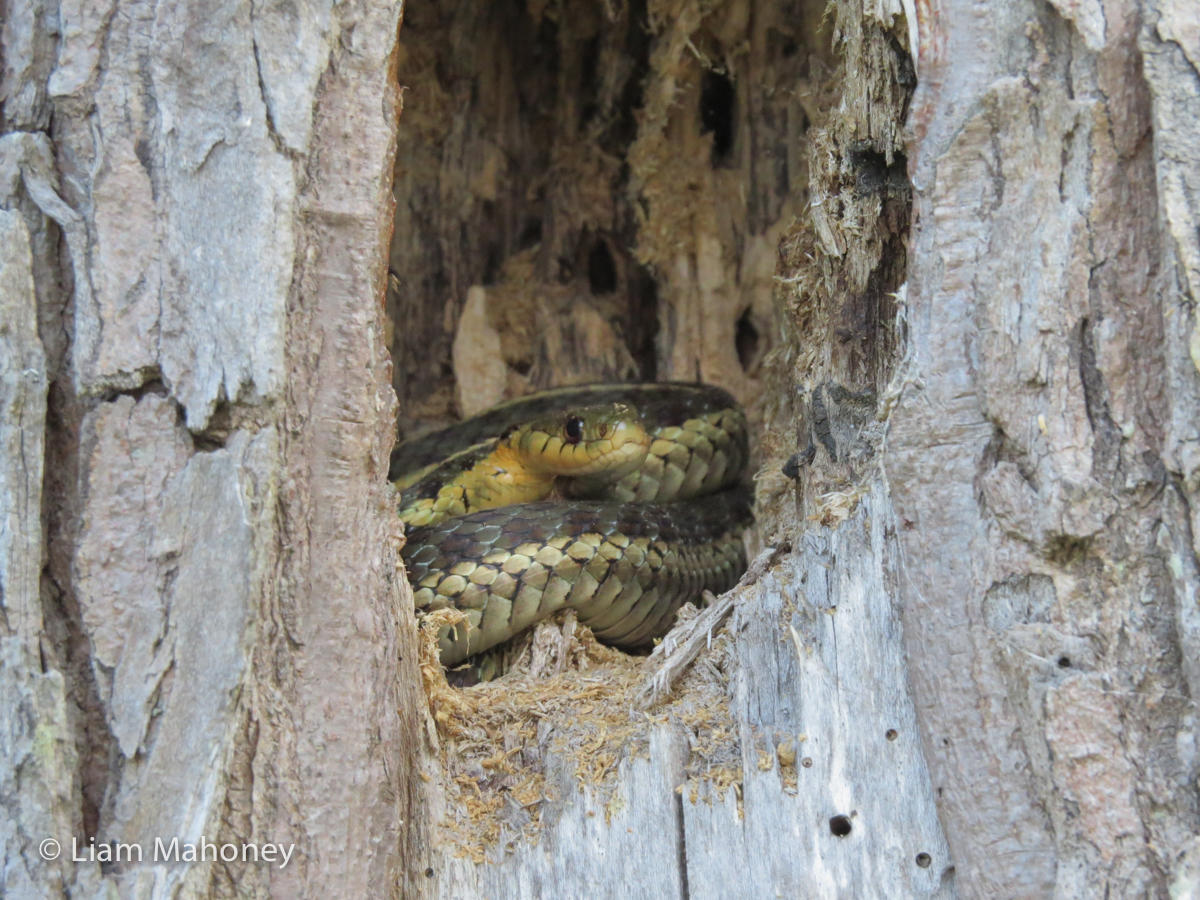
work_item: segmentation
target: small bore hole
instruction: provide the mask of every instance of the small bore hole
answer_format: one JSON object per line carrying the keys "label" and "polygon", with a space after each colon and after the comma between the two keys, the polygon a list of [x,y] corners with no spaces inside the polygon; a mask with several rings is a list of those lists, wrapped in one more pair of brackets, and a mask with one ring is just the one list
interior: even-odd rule
{"label": "small bore hole", "polygon": [[534,219],[527,220],[521,231],[518,240],[518,250],[526,250],[535,246],[541,242],[543,233],[543,227],[541,219]]}
{"label": "small bore hole", "polygon": [[598,34],[585,42],[580,54],[580,70],[579,95],[582,101],[580,111],[580,124],[581,128],[594,118],[599,108],[596,98],[597,73],[599,61],[599,37]]}
{"label": "small bore hole", "polygon": [[852,830],[852,826],[850,818],[845,815],[839,814],[830,818],[829,823],[830,832],[837,837],[844,837],[850,834]]}
{"label": "small bore hole", "polygon": [[486,286],[494,285],[497,281],[502,263],[501,249],[496,243],[490,242],[487,247],[484,268],[481,278],[482,283]]}
{"label": "small bore hole", "polygon": [[804,757],[801,761],[801,765],[805,768],[810,768],[813,766],[813,762],[812,758],[808,757]]}
{"label": "small bore hole", "polygon": [[588,275],[590,290],[595,295],[611,293],[617,288],[617,275],[614,260],[605,242],[597,241],[590,250],[588,260]]}
{"label": "small bore hole", "polygon": [[427,878],[432,878],[434,875],[434,871],[433,867],[427,867],[424,873]]}
{"label": "small bore hole", "polygon": [[898,737],[898,733],[896,729],[889,729],[885,732],[885,736],[888,741],[895,741]]}
{"label": "small bore hole", "polygon": [[709,133],[713,134],[712,153],[712,165],[717,168],[727,162],[733,148],[734,141],[736,92],[732,80],[725,74],[708,70],[703,76],[699,109],[702,133]]}
{"label": "small bore hole", "polygon": [[931,864],[931,857],[928,853],[920,852],[915,856],[915,861],[918,866],[922,868],[928,868]]}
{"label": "small bore hole", "polygon": [[1060,668],[1071,668],[1071,662],[1070,658],[1064,655],[1058,658],[1057,663]]}
{"label": "small bore hole", "polygon": [[735,331],[735,344],[740,365],[745,372],[749,372],[758,360],[760,339],[758,331],[751,319],[749,308],[737,320]]}

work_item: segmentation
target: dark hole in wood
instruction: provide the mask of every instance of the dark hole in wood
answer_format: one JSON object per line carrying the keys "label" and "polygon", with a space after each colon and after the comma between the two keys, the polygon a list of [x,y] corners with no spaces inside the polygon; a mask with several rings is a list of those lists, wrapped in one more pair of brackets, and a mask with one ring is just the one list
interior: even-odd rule
{"label": "dark hole in wood", "polygon": [[896,56],[897,64],[897,83],[901,86],[908,88],[915,87],[917,82],[915,69],[911,56],[898,39],[893,35],[888,35],[888,43]]}
{"label": "dark hole in wood", "polygon": [[502,261],[502,254],[499,246],[494,243],[490,243],[487,247],[482,282],[486,287],[495,284],[498,277]]}
{"label": "dark hole in wood", "polygon": [[907,163],[906,157],[899,153],[894,154],[892,164],[888,164],[885,154],[871,146],[865,144],[852,149],[849,154],[849,162],[855,173],[857,193],[864,194],[886,191],[902,191],[908,188]]}
{"label": "dark hole in wood", "polygon": [[713,134],[712,157],[712,165],[716,168],[727,163],[733,148],[735,133],[735,110],[736,92],[732,80],[723,73],[706,71],[702,80],[700,104],[701,132]]}
{"label": "dark hole in wood", "polygon": [[537,245],[542,241],[543,225],[541,218],[528,219],[524,225],[518,239],[518,250],[525,250]]}
{"label": "dark hole in wood", "polygon": [[813,765],[813,760],[809,757],[804,757],[801,762],[801,765],[805,768],[811,768]]}
{"label": "dark hole in wood", "polygon": [[881,189],[886,180],[887,163],[883,154],[873,149],[864,149],[850,153],[850,162],[856,172],[856,186],[862,192],[869,192]]}
{"label": "dark hole in wood", "polygon": [[1069,668],[1071,665],[1071,660],[1065,655],[1060,657],[1057,661],[1058,666],[1061,668]]}
{"label": "dark hole in wood", "polygon": [[597,94],[596,90],[600,43],[599,35],[595,35],[584,43],[580,56],[580,79],[578,96],[580,104],[580,113],[579,124],[582,129],[593,119],[598,111]]}
{"label": "dark hole in wood", "polygon": [[785,463],[782,469],[783,474],[790,479],[799,480],[801,469],[812,464],[817,453],[815,443],[811,440],[805,449],[792,455]]}
{"label": "dark hole in wood", "polygon": [[629,331],[627,342],[632,355],[638,366],[639,376],[643,381],[657,381],[657,367],[656,344],[658,333],[658,291],[657,284],[649,269],[633,264],[627,276],[629,303],[628,311]]}
{"label": "dark hole in wood", "polygon": [[800,475],[802,454],[792,454],[782,467],[781,472],[788,478],[794,480],[798,479]]}
{"label": "dark hole in wood", "polygon": [[474,233],[466,228],[461,232],[462,248],[469,254],[476,235],[484,237],[483,248],[484,258],[480,279],[483,285],[491,285],[496,282],[505,255],[502,234],[501,212],[497,203],[491,200],[485,200],[478,206],[478,230]]}
{"label": "dark hole in wood", "polygon": [[924,868],[928,868],[931,864],[931,858],[929,854],[924,852],[920,852],[915,856],[915,861],[918,866]]}
{"label": "dark hole in wood", "polygon": [[743,371],[749,372],[752,366],[757,362],[760,343],[759,333],[750,316],[750,310],[746,309],[738,319],[735,330],[735,342],[738,358]]}
{"label": "dark hole in wood", "polygon": [[839,814],[830,818],[829,823],[830,830],[833,835],[839,837],[844,837],[850,834],[852,830],[852,825],[849,816]]}
{"label": "dark hole in wood", "polygon": [[768,27],[766,34],[766,46],[765,51],[768,58],[773,61],[778,58],[790,59],[797,53],[800,48],[792,34],[784,32],[774,27]]}
{"label": "dark hole in wood", "polygon": [[588,258],[588,279],[591,292],[596,295],[611,293],[617,289],[617,275],[615,263],[606,243],[602,240],[597,240],[590,250]]}
{"label": "dark hole in wood", "polygon": [[643,105],[643,95],[645,78],[650,69],[649,59],[654,30],[650,25],[646,0],[631,0],[626,5],[628,12],[622,60],[632,67],[631,77],[627,78],[616,102],[610,109],[597,109],[598,121],[604,128],[598,136],[598,144],[603,150],[617,157],[624,157],[630,144],[637,137],[638,129],[637,113]]}
{"label": "dark hole in wood", "polygon": [[896,729],[888,729],[885,734],[886,739],[889,741],[894,741],[898,738],[898,733]]}
{"label": "dark hole in wood", "polygon": [[434,875],[434,869],[431,867],[427,867],[425,870],[425,876],[428,878],[432,878]]}

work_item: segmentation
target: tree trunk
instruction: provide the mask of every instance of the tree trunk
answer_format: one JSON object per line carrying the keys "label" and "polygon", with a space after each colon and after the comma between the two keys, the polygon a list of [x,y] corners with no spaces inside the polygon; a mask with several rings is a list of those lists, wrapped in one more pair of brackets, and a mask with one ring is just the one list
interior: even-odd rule
{"label": "tree trunk", "polygon": [[1200,15],[1190,3],[999,4],[987,11],[949,3],[930,17],[921,35],[921,84],[912,113],[915,204],[907,311],[909,346],[885,464],[898,517],[905,641],[925,750],[960,880],[972,895],[1146,896],[1196,892],[1197,762],[1194,730],[1197,646],[1195,510],[1198,389],[1194,307],[1197,296],[1197,114],[1200,110]]}
{"label": "tree trunk", "polygon": [[[419,700],[412,648],[385,481],[395,410],[382,341],[383,260],[391,205],[386,177],[394,150],[398,92],[389,71],[400,10],[388,4],[46,4],[15,1],[6,8],[3,136],[4,318],[4,693],[6,698],[4,867],[6,896],[94,895],[111,886],[123,895],[162,896],[246,893],[369,895],[400,878],[400,844]],[[173,865],[152,858],[155,840],[296,844],[287,866],[226,860]],[[112,840],[141,847],[142,858],[100,865]],[[38,856],[45,838],[61,841],[57,860]]]}
{"label": "tree trunk", "polygon": [[[379,5],[5,1],[0,48],[0,691],[5,703],[1,835],[4,895],[569,896],[1132,896],[1200,893],[1200,810],[1193,698],[1200,672],[1197,545],[1200,474],[1200,14],[1182,0],[962,3],[652,0],[415,4],[396,43],[400,7]],[[596,648],[565,623],[533,639],[541,676],[521,670],[494,686],[452,689],[419,642],[385,475],[396,419],[403,434],[550,383],[624,377],[716,381],[745,402],[755,426],[758,561],[669,693],[649,693],[668,647],[646,660]],[[289,862],[154,860],[155,840],[292,846]],[[142,848],[144,858],[103,862],[109,841]]]}

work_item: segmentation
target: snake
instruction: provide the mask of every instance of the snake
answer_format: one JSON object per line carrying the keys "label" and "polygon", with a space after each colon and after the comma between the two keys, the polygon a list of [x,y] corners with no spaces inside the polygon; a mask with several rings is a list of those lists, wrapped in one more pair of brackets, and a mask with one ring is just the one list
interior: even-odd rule
{"label": "snake", "polygon": [[746,567],[742,535],[751,518],[748,493],[740,484],[748,456],[746,416],[727,392],[713,385],[668,382],[639,384],[594,384],[543,391],[503,403],[479,415],[396,445],[388,471],[407,536],[402,555],[418,612],[457,608],[466,618],[438,631],[441,664],[452,667],[507,640],[561,609],[572,609],[602,642],[628,649],[647,645],[669,628],[679,607],[707,590],[719,593],[733,586]]}

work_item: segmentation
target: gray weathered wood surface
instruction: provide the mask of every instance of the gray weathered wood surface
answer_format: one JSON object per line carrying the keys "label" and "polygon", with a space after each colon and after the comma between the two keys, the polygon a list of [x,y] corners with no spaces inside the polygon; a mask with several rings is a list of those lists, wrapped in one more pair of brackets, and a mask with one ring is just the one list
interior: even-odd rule
{"label": "gray weathered wood surface", "polygon": [[[921,80],[911,117],[916,205],[908,288],[909,384],[892,418],[886,465],[896,512],[913,526],[899,531],[905,642],[924,746],[961,883],[972,896],[1161,896],[1179,876],[1179,890],[1195,891],[1183,862],[1200,824],[1192,663],[1196,609],[1195,474],[1197,358],[1183,335],[1195,335],[1196,187],[1196,145],[1175,149],[1200,110],[1200,12],[1194,4],[1106,2],[948,6],[922,26]],[[1186,107],[1189,125],[1174,124]]]}
{"label": "gray weathered wood surface", "polygon": [[[881,481],[838,527],[812,529],[755,584],[741,589],[729,626],[734,639],[730,708],[741,750],[740,792],[730,788],[720,795],[703,788],[695,800],[686,789],[687,734],[667,724],[652,727],[647,758],[626,759],[618,777],[617,800],[574,788],[574,774],[565,766],[557,772],[562,801],[543,809],[544,837],[496,861],[479,864],[450,859],[437,866],[435,896],[720,897],[952,896],[952,863],[938,820],[908,687],[891,559],[885,549],[893,530]],[[850,819],[850,834],[835,836],[829,821],[839,815]]]}

